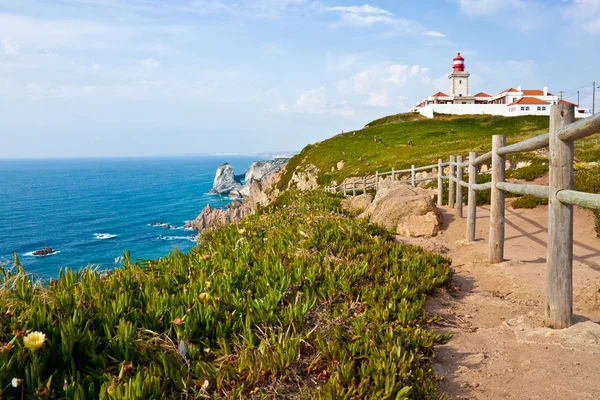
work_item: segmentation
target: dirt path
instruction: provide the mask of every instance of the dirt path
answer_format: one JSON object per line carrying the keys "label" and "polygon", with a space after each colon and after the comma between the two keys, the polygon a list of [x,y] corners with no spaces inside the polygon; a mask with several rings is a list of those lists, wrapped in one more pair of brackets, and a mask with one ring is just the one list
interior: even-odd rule
{"label": "dirt path", "polygon": [[465,219],[457,216],[455,210],[443,208],[444,228],[438,237],[429,242],[428,246],[444,251],[452,259],[455,270],[454,290],[436,296],[428,302],[429,311],[442,317],[435,329],[453,332],[454,337],[449,344],[437,348],[434,366],[436,373],[443,376],[439,390],[448,394],[450,399],[600,399],[600,240],[595,236],[592,212],[576,208],[574,228],[574,310],[577,322],[569,329],[553,331],[543,327],[547,213],[546,206],[530,210],[515,210],[507,204],[505,256],[506,262],[495,265],[487,264],[487,248],[489,207],[478,207],[477,242],[465,243]]}

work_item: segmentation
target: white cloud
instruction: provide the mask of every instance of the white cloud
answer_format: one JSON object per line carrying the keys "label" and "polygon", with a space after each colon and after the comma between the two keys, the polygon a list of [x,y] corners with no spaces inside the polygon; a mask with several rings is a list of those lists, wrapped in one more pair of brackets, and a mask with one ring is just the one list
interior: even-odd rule
{"label": "white cloud", "polygon": [[323,111],[323,98],[325,94],[325,87],[320,87],[320,88],[308,90],[300,94],[296,102],[295,111],[302,113],[317,113]]}
{"label": "white cloud", "polygon": [[429,69],[418,65],[409,65],[390,63],[376,63],[368,66],[354,73],[346,79],[338,80],[337,89],[340,94],[358,100],[360,105],[369,107],[394,108],[401,112],[405,111],[405,100],[409,98],[417,101],[423,93],[423,87],[435,87],[435,81],[428,77]]}
{"label": "white cloud", "polygon": [[600,33],[600,0],[573,0],[565,9],[565,13],[576,25],[589,33],[595,34]]}
{"label": "white cloud", "polygon": [[282,113],[286,113],[291,112],[311,114],[321,113],[325,111],[325,98],[326,91],[324,87],[319,87],[319,88],[307,90],[300,93],[295,103],[291,106],[281,103],[277,110]]}
{"label": "white cloud", "polygon": [[2,42],[4,50],[4,53],[8,55],[14,55],[18,53],[20,48],[18,44],[14,41],[6,38]]}
{"label": "white cloud", "polygon": [[445,38],[446,36],[446,35],[440,32],[436,31],[428,31],[423,34],[426,36],[438,38]]}
{"label": "white cloud", "polygon": [[162,64],[159,60],[152,58],[146,58],[137,61],[137,64],[146,69],[155,69],[159,68],[163,65]]}
{"label": "white cloud", "polygon": [[393,15],[389,11],[376,7],[371,6],[367,4],[360,6],[340,6],[328,7],[327,10],[333,11],[337,11],[345,13],[360,14],[383,15]]}
{"label": "white cloud", "polygon": [[458,0],[461,10],[464,14],[472,16],[481,15],[492,15],[509,8],[526,8],[525,0]]}
{"label": "white cloud", "polygon": [[339,26],[370,26],[378,23],[391,24],[395,24],[397,20],[396,20],[391,12],[381,8],[371,6],[367,4],[360,6],[343,6],[325,7],[321,10],[329,12],[337,12],[340,14],[339,18],[339,22],[334,25]]}
{"label": "white cloud", "polygon": [[388,92],[384,90],[380,92],[375,92],[369,93],[368,98],[368,99],[364,104],[371,107],[389,107]]}

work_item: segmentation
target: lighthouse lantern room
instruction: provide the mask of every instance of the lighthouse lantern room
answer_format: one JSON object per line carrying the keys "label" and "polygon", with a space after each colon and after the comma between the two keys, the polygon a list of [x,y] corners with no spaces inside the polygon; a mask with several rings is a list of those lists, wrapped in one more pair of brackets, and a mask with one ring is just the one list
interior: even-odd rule
{"label": "lighthouse lantern room", "polygon": [[465,69],[464,59],[459,52],[453,60],[453,72],[448,76],[450,80],[450,97],[469,97],[468,79],[470,75]]}

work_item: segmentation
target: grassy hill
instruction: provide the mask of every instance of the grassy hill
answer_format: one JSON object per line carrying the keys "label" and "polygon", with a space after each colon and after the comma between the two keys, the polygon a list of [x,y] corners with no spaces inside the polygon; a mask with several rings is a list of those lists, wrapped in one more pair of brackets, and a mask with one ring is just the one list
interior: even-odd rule
{"label": "grassy hill", "polygon": [[47,398],[91,399],[355,399],[436,399],[436,380],[430,362],[434,344],[445,343],[451,336],[430,331],[425,306],[426,294],[448,285],[452,278],[450,260],[395,241],[392,233],[351,216],[340,209],[340,198],[320,191],[302,192],[288,191],[272,206],[236,224],[204,233],[196,246],[186,254],[174,252],[162,259],[135,263],[126,255],[123,267],[106,274],[87,268],[78,272],[63,270],[57,280],[41,284],[25,273],[16,258],[16,268],[0,268],[0,392],[0,399]]}
{"label": "grassy hill", "polygon": [[[286,187],[296,167],[312,164],[320,168],[318,183],[324,185],[335,180],[339,182],[349,176],[361,176],[367,174],[374,174],[376,170],[389,171],[393,167],[398,169],[409,168],[412,163],[417,166],[436,163],[438,158],[446,158],[450,155],[466,155],[469,151],[488,152],[491,148],[491,136],[497,134],[506,135],[510,144],[548,131],[549,121],[548,117],[536,116],[513,117],[485,116],[437,116],[433,119],[428,119],[415,114],[400,114],[382,118],[367,124],[363,129],[338,135],[318,143],[306,146],[300,153],[291,159],[279,187]],[[341,159],[345,165],[340,171],[332,170]],[[408,147],[409,139],[413,145]],[[375,137],[382,139],[375,141]]]}

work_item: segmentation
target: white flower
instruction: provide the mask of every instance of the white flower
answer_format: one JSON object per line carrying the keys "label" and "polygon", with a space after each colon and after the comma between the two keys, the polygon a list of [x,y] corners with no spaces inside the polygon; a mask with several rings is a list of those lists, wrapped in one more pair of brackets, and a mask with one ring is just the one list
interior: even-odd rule
{"label": "white flower", "polygon": [[33,351],[37,351],[42,347],[46,337],[44,333],[36,331],[31,332],[23,338],[24,344],[27,348]]}
{"label": "white flower", "polygon": [[11,385],[15,388],[17,388],[20,384],[22,381],[22,380],[15,377],[11,381]]}
{"label": "white flower", "polygon": [[209,381],[207,380],[205,380],[202,386],[202,389],[203,391],[207,389],[209,385]]}

